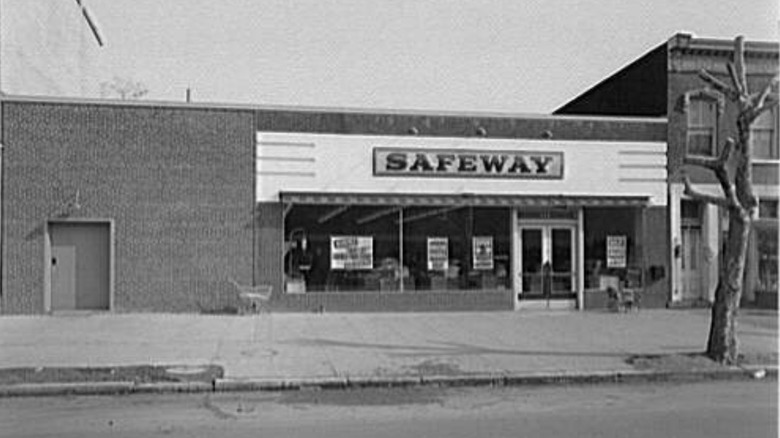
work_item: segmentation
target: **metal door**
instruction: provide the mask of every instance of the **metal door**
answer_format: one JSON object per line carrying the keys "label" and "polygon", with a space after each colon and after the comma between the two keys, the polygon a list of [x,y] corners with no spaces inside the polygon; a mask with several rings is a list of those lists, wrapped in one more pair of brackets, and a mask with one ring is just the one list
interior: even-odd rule
{"label": "metal door", "polygon": [[108,310],[110,302],[110,223],[63,222],[49,224],[49,232],[51,251],[49,271],[50,278],[51,310]]}
{"label": "metal door", "polygon": [[76,310],[76,279],[75,264],[76,250],[75,246],[61,245],[52,247],[51,265],[51,305],[53,310]]}

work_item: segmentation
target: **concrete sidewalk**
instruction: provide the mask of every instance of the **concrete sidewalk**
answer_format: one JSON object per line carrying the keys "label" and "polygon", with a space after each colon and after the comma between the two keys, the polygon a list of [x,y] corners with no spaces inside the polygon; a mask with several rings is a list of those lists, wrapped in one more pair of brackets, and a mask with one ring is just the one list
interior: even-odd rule
{"label": "concrete sidewalk", "polygon": [[[223,316],[180,314],[94,314],[63,316],[0,316],[0,368],[23,367],[88,367],[134,365],[190,365],[215,364],[224,367],[226,381],[326,381],[330,379],[377,380],[420,376],[519,375],[529,374],[633,372],[634,368],[625,360],[633,355],[703,352],[709,328],[709,311],[705,309],[673,310],[647,310],[624,314],[595,312],[547,311],[451,313],[337,314],[268,314],[244,316]],[[743,310],[739,320],[740,352],[776,367],[778,344],[777,313]]]}

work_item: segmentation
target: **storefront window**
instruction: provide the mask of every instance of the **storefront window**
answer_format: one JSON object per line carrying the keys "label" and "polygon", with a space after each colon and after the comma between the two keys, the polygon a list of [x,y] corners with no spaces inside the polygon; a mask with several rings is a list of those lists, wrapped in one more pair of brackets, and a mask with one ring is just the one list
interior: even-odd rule
{"label": "storefront window", "polygon": [[510,241],[509,210],[498,208],[476,208],[465,206],[439,207],[390,207],[327,205],[295,205],[285,217],[285,286],[288,293],[327,291],[332,292],[365,291],[413,291],[487,289],[509,288],[509,266]]}
{"label": "storefront window", "polygon": [[414,288],[421,290],[435,290],[486,289],[507,288],[509,281],[509,258],[510,246],[509,213],[508,209],[494,208],[476,208],[468,207],[439,209],[415,207],[404,210],[404,259],[408,264],[414,279]]}
{"label": "storefront window", "polygon": [[625,280],[630,270],[634,270],[641,267],[637,255],[635,234],[636,210],[628,208],[593,208],[584,210],[585,265],[586,273],[585,288],[602,288],[606,286],[615,286],[618,281]]}

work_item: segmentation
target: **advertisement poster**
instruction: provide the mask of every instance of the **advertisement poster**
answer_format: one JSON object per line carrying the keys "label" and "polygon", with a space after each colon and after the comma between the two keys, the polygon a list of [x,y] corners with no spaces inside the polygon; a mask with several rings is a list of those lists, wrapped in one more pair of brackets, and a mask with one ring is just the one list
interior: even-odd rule
{"label": "advertisement poster", "polygon": [[331,236],[331,269],[336,270],[368,270],[373,269],[373,237],[367,236]]}
{"label": "advertisement poster", "polygon": [[493,247],[493,240],[492,236],[485,236],[479,237],[475,236],[473,239],[473,266],[475,270],[493,270],[494,266]]}
{"label": "advertisement poster", "polygon": [[427,251],[428,257],[427,264],[428,270],[439,271],[443,271],[448,269],[448,262],[449,258],[448,249],[448,237],[427,237]]}
{"label": "advertisement poster", "polygon": [[607,238],[607,249],[606,253],[607,257],[607,268],[626,268],[627,259],[627,238],[623,235],[609,235]]}

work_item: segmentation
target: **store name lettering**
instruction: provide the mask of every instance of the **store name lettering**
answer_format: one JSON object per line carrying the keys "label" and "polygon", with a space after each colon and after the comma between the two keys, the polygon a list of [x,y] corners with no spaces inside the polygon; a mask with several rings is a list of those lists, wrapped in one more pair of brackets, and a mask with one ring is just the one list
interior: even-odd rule
{"label": "store name lettering", "polygon": [[562,152],[496,151],[411,150],[395,148],[374,148],[374,174],[381,176],[419,176],[442,177],[492,177],[515,178],[563,178],[563,156]]}

